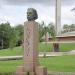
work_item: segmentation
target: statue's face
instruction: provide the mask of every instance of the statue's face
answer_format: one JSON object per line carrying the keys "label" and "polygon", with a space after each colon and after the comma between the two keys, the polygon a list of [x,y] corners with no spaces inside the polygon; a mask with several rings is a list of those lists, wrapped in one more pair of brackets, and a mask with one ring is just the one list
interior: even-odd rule
{"label": "statue's face", "polygon": [[29,21],[34,20],[34,13],[32,9],[28,9],[27,14],[27,18]]}
{"label": "statue's face", "polygon": [[28,21],[32,21],[37,19],[38,17],[37,18],[37,13],[35,9],[31,8],[28,8],[27,13],[27,17]]}

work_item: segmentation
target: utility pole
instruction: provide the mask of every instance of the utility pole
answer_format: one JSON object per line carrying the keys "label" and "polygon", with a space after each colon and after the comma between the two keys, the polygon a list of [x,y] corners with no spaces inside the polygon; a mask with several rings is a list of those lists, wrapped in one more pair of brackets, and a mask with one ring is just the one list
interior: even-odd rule
{"label": "utility pole", "polygon": [[[58,41],[57,36],[60,36],[61,34],[61,0],[56,0],[55,5],[55,28],[56,34],[55,38],[56,36],[56,41]],[[59,43],[53,43],[54,50],[55,52],[59,52]]]}
{"label": "utility pole", "polygon": [[55,5],[55,24],[56,32],[56,36],[62,35],[61,34],[61,0],[56,0]]}

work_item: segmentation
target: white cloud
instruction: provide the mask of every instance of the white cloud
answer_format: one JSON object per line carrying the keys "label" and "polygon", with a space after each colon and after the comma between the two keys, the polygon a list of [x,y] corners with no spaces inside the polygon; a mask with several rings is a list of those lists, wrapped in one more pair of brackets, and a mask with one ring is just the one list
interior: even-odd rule
{"label": "white cloud", "polygon": [[[40,0],[36,0],[39,1],[35,3],[33,5],[32,1],[31,4],[29,4],[27,3],[26,5],[22,6],[18,4],[18,6],[14,6],[14,4],[12,5],[10,4],[13,3],[8,0],[7,1],[10,5],[3,4],[1,9],[0,10],[0,22],[4,22],[9,21],[12,25],[16,25],[17,24],[22,23],[27,20],[26,18],[26,14],[27,8],[31,7],[36,9],[38,13],[39,18],[38,18],[37,22],[38,20],[38,22],[45,21],[47,25],[48,24],[51,22],[55,22],[55,8],[56,7],[47,5],[47,2],[46,5],[44,3],[45,3],[46,0],[43,1],[44,2],[43,4],[41,4],[41,1],[39,5],[39,2]],[[73,1],[75,1],[75,0],[68,0],[62,0],[63,2],[62,9],[61,17],[62,19],[61,18],[62,25],[66,23],[71,24],[71,23],[75,23],[75,13],[70,11],[74,6],[75,3]],[[68,1],[68,4],[65,6],[63,6],[67,3],[67,1]],[[72,3],[69,2],[71,1],[73,2],[73,6]],[[48,2],[49,4],[49,0],[48,0],[47,0]],[[21,2],[21,0],[18,1]],[[54,1],[52,0],[50,0],[50,1]],[[65,1],[65,4],[64,3],[64,1]],[[37,3],[37,5],[35,4]],[[13,1],[14,3],[14,0]]]}
{"label": "white cloud", "polygon": [[[24,5],[33,4],[31,3],[36,4],[41,4],[51,6],[49,5],[54,5],[55,0],[0,0],[1,3],[3,3],[11,5]],[[75,5],[74,2],[75,4],[75,0],[61,0],[63,6],[64,5]]]}
{"label": "white cloud", "polygon": [[71,8],[74,6],[65,6],[67,7],[62,7],[61,16],[62,25],[63,24],[67,23],[65,24],[70,24],[74,23],[75,25],[75,13],[71,11]]}

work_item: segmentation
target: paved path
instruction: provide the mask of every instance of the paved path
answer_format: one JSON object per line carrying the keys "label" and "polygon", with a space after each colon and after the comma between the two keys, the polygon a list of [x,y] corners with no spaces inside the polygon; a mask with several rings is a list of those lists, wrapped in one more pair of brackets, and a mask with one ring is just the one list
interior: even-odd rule
{"label": "paved path", "polygon": [[[61,56],[63,54],[61,52],[57,53],[58,52],[54,53],[56,52],[44,52],[46,53],[40,52],[39,55],[39,57],[44,57],[44,56],[48,57],[53,56]],[[23,58],[23,56],[0,56],[0,61],[13,60],[19,60]]]}
{"label": "paved path", "polygon": [[48,72],[48,75],[75,75],[75,72],[56,72],[52,71],[54,72]]}
{"label": "paved path", "polygon": [[22,59],[23,56],[0,56],[0,61],[12,60],[18,60]]}
{"label": "paved path", "polygon": [[67,53],[70,54],[75,55],[75,50],[72,50]]}
{"label": "paved path", "polygon": [[[75,41],[50,41],[52,42],[47,42],[48,43],[75,43]],[[46,43],[46,42],[42,42],[42,43]]]}
{"label": "paved path", "polygon": [[[75,50],[71,50],[73,51],[65,52],[41,52],[39,53],[39,57],[44,57],[47,56],[45,57],[56,56],[69,55],[75,55]],[[0,56],[0,61],[11,60],[19,60],[23,58],[23,56]]]}

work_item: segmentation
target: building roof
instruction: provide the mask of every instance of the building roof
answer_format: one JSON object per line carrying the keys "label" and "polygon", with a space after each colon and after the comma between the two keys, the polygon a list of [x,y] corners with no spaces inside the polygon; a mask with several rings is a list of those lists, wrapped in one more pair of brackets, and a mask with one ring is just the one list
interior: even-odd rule
{"label": "building roof", "polygon": [[[66,37],[75,36],[75,31],[70,32],[63,33],[60,35],[55,37]],[[48,32],[47,34],[47,38],[52,38],[51,35],[50,36]],[[45,35],[41,38],[44,39],[45,39]]]}

